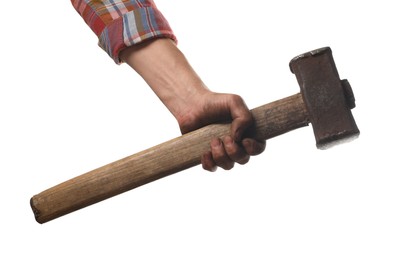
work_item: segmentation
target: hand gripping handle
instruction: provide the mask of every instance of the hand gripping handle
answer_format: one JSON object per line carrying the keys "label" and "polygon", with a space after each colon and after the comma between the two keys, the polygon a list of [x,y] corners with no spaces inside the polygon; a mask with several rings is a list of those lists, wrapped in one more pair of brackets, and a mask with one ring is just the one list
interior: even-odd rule
{"label": "hand gripping handle", "polygon": [[[32,197],[30,203],[37,222],[44,223],[64,215],[151,182],[199,164],[201,155],[210,148],[211,137],[222,137],[230,134],[230,124],[212,124],[127,157],[91,171],[50,188]],[[266,140],[294,129],[307,125],[309,121],[306,109],[300,93],[256,108],[252,112],[255,122],[254,127],[246,134],[258,140]]]}

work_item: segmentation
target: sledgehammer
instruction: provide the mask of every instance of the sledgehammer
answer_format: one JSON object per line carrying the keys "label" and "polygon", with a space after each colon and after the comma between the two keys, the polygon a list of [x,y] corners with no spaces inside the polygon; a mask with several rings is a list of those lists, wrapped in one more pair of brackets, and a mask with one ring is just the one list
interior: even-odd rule
{"label": "sledgehammer", "polygon": [[[69,213],[148,183],[199,164],[202,153],[209,149],[211,137],[230,135],[230,124],[212,124],[112,163],[81,175],[46,190],[32,197],[30,203],[37,222],[44,223]],[[291,60],[290,69],[296,76],[301,89],[300,93],[256,108],[251,110],[255,121],[254,128],[246,134],[258,140],[266,140],[312,123],[317,147],[323,149],[336,142],[357,137],[360,133],[350,110],[355,107],[355,100],[350,86],[347,80],[340,80],[330,48],[326,47],[300,55]]]}

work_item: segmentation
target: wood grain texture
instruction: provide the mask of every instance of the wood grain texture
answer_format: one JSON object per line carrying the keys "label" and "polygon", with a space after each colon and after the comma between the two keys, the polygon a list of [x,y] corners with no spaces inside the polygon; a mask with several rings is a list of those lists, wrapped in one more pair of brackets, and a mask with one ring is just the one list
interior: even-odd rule
{"label": "wood grain texture", "polygon": [[[210,148],[210,139],[217,136],[222,137],[230,133],[230,124],[213,124],[197,130],[122,159],[91,171],[48,189],[32,197],[30,201],[37,222],[43,223],[119,194],[188,168],[198,165],[202,154]],[[246,134],[260,140],[265,140],[309,124],[308,115],[300,93],[259,107],[252,110],[256,126]]]}

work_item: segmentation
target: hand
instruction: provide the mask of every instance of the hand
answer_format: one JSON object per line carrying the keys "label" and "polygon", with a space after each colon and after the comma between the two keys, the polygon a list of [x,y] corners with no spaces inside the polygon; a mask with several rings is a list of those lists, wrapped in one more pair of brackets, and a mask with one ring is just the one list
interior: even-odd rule
{"label": "hand", "polygon": [[178,120],[181,131],[184,134],[209,124],[231,120],[231,134],[221,139],[217,137],[212,139],[210,144],[211,150],[204,153],[201,159],[202,166],[205,170],[214,171],[219,167],[228,170],[232,169],[235,163],[244,164],[248,162],[251,156],[260,154],[264,151],[266,142],[259,142],[253,139],[242,137],[244,133],[253,123],[253,119],[251,113],[240,96],[231,94],[221,94],[208,91],[204,96],[196,98],[198,102],[193,104]]}
{"label": "hand", "polygon": [[183,134],[212,123],[231,121],[231,134],[221,139],[213,138],[211,142],[211,150],[203,154],[201,161],[203,168],[210,171],[214,171],[218,167],[228,170],[232,168],[235,163],[244,164],[249,161],[250,156],[262,153],[265,148],[265,144],[249,138],[242,138],[244,131],[254,123],[251,113],[240,96],[232,94],[221,94],[210,91],[195,72],[183,54],[171,40],[163,38],[158,38],[123,50],[120,54],[120,58],[140,74],[177,120]]}

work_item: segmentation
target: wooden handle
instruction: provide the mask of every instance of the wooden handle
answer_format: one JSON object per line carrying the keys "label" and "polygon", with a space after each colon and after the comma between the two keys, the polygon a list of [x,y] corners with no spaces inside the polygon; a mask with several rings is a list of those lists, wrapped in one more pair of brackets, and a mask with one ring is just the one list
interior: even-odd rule
{"label": "wooden handle", "polygon": [[[166,142],[109,164],[64,182],[46,190],[32,197],[30,201],[37,222],[43,223],[132,189],[199,164],[201,155],[210,148],[211,137],[230,135],[230,124],[214,124],[202,128]],[[265,140],[309,124],[307,112],[300,93],[259,107],[252,110],[255,121],[255,127],[247,134],[258,140]]]}

